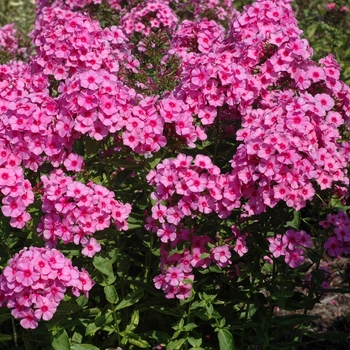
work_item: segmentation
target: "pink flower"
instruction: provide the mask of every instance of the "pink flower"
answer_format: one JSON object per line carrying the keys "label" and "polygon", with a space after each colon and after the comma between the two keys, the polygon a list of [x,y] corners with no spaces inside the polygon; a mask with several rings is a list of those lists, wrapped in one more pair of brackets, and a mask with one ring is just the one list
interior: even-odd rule
{"label": "pink flower", "polygon": [[2,203],[4,204],[1,209],[2,209],[3,214],[8,217],[13,217],[15,218],[21,215],[24,211],[26,207],[25,206],[21,200],[20,197],[15,197],[7,196],[2,199]]}
{"label": "pink flower", "polygon": [[198,86],[202,86],[206,85],[207,82],[210,77],[209,73],[207,71],[204,67],[200,66],[193,69],[191,73],[191,82],[196,85]]}
{"label": "pink flower", "polygon": [[166,243],[171,242],[175,240],[177,236],[176,233],[176,226],[167,223],[163,223],[161,227],[157,231],[157,235],[163,243]]}
{"label": "pink flower", "polygon": [[277,237],[275,238],[270,238],[269,240],[270,244],[269,246],[269,250],[273,255],[276,258],[280,257],[281,255],[285,255],[286,251],[286,247],[285,246],[282,242],[281,235],[277,235]]}
{"label": "pink flower", "polygon": [[290,267],[295,268],[301,265],[304,261],[303,251],[299,248],[297,248],[297,249],[289,251],[287,251],[285,257],[285,261]]}
{"label": "pink flower", "polygon": [[98,73],[97,72],[92,70],[88,70],[80,75],[80,83],[82,87],[92,90],[97,90],[99,86],[103,81],[103,77]]}
{"label": "pink flower", "polygon": [[[71,261],[64,257],[62,253],[54,249],[31,247],[22,250],[10,259],[9,266],[5,267],[3,274],[0,275],[0,300],[4,301],[7,307],[12,309],[12,315],[17,318],[22,320],[20,322],[23,328],[37,328],[39,320],[50,320],[55,312],[57,307],[62,299],[67,288],[71,287],[73,292],[77,292],[82,291],[86,294],[92,288],[93,282],[87,283],[83,286],[78,285],[78,279],[90,280],[85,270],[80,273],[77,268],[73,267]],[[62,267],[58,271],[54,268],[58,266]]]}
{"label": "pink flower", "polygon": [[91,258],[98,252],[101,250],[101,246],[95,238],[91,237],[84,245],[83,243],[83,248],[81,252],[82,254]]}
{"label": "pink flower", "polygon": [[37,328],[38,324],[38,322],[33,310],[31,309],[27,309],[26,311],[22,311],[19,315],[21,319],[20,323],[23,328],[28,329],[33,329]]}
{"label": "pink flower", "polygon": [[68,171],[73,171],[77,172],[81,171],[83,164],[83,158],[76,154],[72,153],[68,155],[68,156],[64,162],[64,165]]}
{"label": "pink flower", "polygon": [[36,310],[34,314],[37,319],[41,319],[41,318],[46,321],[50,320],[53,316],[57,309],[58,304],[55,302],[47,298],[43,297],[38,300],[38,301],[35,305]]}
{"label": "pink flower", "polygon": [[165,277],[165,282],[167,282],[170,286],[174,286],[175,287],[180,285],[184,278],[184,274],[182,270],[178,267],[176,267],[170,266],[167,270]]}
{"label": "pink flower", "polygon": [[212,251],[212,257],[215,262],[219,267],[223,268],[231,264],[231,259],[230,261],[231,255],[231,254],[227,245],[222,245],[224,246],[219,246],[214,248]]}

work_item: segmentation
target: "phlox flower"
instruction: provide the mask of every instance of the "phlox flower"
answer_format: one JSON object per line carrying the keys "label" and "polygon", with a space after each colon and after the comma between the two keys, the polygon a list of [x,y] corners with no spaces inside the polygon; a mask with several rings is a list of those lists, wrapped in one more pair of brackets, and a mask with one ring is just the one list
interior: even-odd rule
{"label": "phlox flower", "polygon": [[238,237],[236,241],[233,250],[241,257],[248,252],[248,248],[246,244],[245,239],[244,237]]}
{"label": "phlox flower", "polygon": [[53,316],[57,309],[58,304],[55,302],[47,298],[45,298],[41,297],[35,305],[36,310],[34,314],[37,319],[41,319],[41,318],[46,321],[50,320]]}
{"label": "phlox flower", "polygon": [[219,246],[214,248],[211,253],[212,255],[212,257],[215,262],[219,267],[223,268],[231,264],[232,263],[230,259],[231,257],[231,253],[229,250],[229,246],[225,245],[221,246]]}
{"label": "phlox flower", "polygon": [[25,212],[22,213],[16,217],[11,217],[10,221],[10,225],[15,228],[22,229],[25,225],[26,223],[30,221],[31,217],[29,213]]}
{"label": "phlox flower", "polygon": [[334,111],[330,111],[327,113],[326,120],[327,122],[334,125],[335,127],[339,127],[340,125],[344,124],[344,120],[341,115],[340,113]]}
{"label": "phlox flower", "polygon": [[173,286],[176,287],[180,285],[180,284],[183,280],[185,275],[184,274],[180,267],[178,267],[171,266],[167,269],[166,273],[165,278],[164,280],[171,286]]}
{"label": "phlox flower", "polygon": [[312,246],[312,237],[307,233],[303,230],[300,230],[299,233],[299,241],[300,245],[306,248],[311,248]]}
{"label": "phlox flower", "polygon": [[165,288],[167,284],[167,282],[165,280],[165,276],[162,274],[155,276],[153,279],[154,284],[157,289],[165,289]]}
{"label": "phlox flower", "polygon": [[3,205],[1,209],[4,215],[8,217],[12,217],[15,218],[19,216],[24,212],[26,207],[20,197],[5,196],[2,200]]}
{"label": "phlox flower", "polygon": [[67,170],[70,171],[78,172],[81,171],[83,164],[83,159],[80,155],[72,153],[70,153],[63,163]]}
{"label": "phlox flower", "polygon": [[89,71],[83,72],[80,76],[80,82],[81,86],[87,89],[93,90],[97,90],[99,86],[103,81],[103,77],[97,72],[92,70],[87,70]]}
{"label": "phlox flower", "polygon": [[14,170],[6,168],[1,168],[0,171],[0,185],[1,187],[6,186],[11,186],[15,184],[16,180],[15,174]]}
{"label": "phlox flower", "polygon": [[193,173],[192,177],[188,180],[187,184],[190,191],[195,192],[202,192],[205,188],[207,181],[207,177],[204,175],[200,175],[199,177],[198,173],[194,172]]}
{"label": "phlox flower", "polygon": [[281,235],[278,235],[274,238],[270,238],[268,239],[270,243],[269,248],[269,250],[273,255],[276,258],[280,257],[281,255],[285,255],[286,251],[286,246],[283,244]]}
{"label": "phlox flower", "polygon": [[[36,328],[40,319],[47,320],[52,318],[68,287],[74,287],[77,292],[82,291],[86,294],[91,288],[94,283],[86,284],[84,288],[78,285],[78,280],[84,278],[88,281],[85,270],[80,273],[76,267],[73,267],[71,261],[64,257],[62,253],[54,249],[31,247],[29,248],[24,248],[10,259],[9,264],[0,276],[0,304],[4,304],[9,308],[13,309],[12,313],[14,317],[21,319],[20,323],[23,328]],[[62,267],[58,270],[54,268]]]}
{"label": "phlox flower", "polygon": [[323,93],[321,94],[316,94],[315,97],[316,105],[318,105],[325,110],[328,111],[332,109],[335,103],[333,99],[327,94]]}
{"label": "phlox flower", "polygon": [[160,223],[164,223],[165,221],[164,216],[166,215],[167,207],[161,204],[159,204],[152,207],[152,218],[159,221]]}
{"label": "phlox flower", "polygon": [[334,228],[334,232],[338,240],[344,242],[350,242],[350,225],[343,225],[345,226],[336,227]]}
{"label": "phlox flower", "polygon": [[183,214],[177,207],[171,207],[167,209],[166,214],[166,218],[167,222],[171,224],[176,225],[180,222],[184,215]]}
{"label": "phlox flower", "polygon": [[324,247],[326,250],[329,256],[336,257],[334,256],[339,256],[342,254],[343,250],[343,242],[338,240],[336,237],[332,237],[328,238],[324,245]]}
{"label": "phlox flower", "polygon": [[40,274],[38,272],[34,271],[31,264],[29,263],[24,262],[17,265],[17,269],[15,277],[17,282],[22,284],[25,286],[29,286],[31,285],[40,278]]}
{"label": "phlox flower", "polygon": [[206,195],[198,197],[198,208],[199,212],[206,214],[211,213],[213,210],[214,204],[215,202],[211,196],[206,194]]}
{"label": "phlox flower", "polygon": [[[192,288],[191,282],[186,284],[182,283],[178,286],[176,293],[176,298],[181,300],[189,298],[191,294]],[[193,281],[194,277],[195,276],[191,275],[190,276],[186,276],[186,279],[192,279]],[[189,277],[191,276],[191,278]]]}
{"label": "phlox flower", "polygon": [[212,260],[210,257],[206,258],[202,258],[202,254],[205,253],[207,253],[207,249],[201,247],[197,247],[192,249],[192,256],[191,265],[195,268],[200,268],[198,267],[206,268],[211,265]]}
{"label": "phlox flower", "polygon": [[19,315],[21,319],[20,323],[23,328],[28,329],[33,329],[37,328],[38,324],[38,322],[33,310],[28,308],[24,311],[24,309]]}
{"label": "phlox flower", "polygon": [[285,235],[283,235],[282,240],[283,245],[287,246],[288,249],[291,250],[300,245],[299,243],[300,241],[300,233],[294,230],[291,229],[286,231]]}
{"label": "phlox flower", "polygon": [[303,251],[299,248],[295,248],[297,249],[291,250],[286,252],[285,257],[285,261],[290,267],[295,268],[301,265],[304,261]]}
{"label": "phlox flower", "polygon": [[101,250],[101,246],[95,238],[91,237],[92,238],[89,238],[87,242],[83,244],[83,248],[81,252],[82,254],[91,258],[98,252]]}
{"label": "phlox flower", "polygon": [[161,227],[157,231],[157,235],[163,243],[166,243],[171,242],[175,240],[177,236],[176,233],[176,226],[167,223],[163,223]]}

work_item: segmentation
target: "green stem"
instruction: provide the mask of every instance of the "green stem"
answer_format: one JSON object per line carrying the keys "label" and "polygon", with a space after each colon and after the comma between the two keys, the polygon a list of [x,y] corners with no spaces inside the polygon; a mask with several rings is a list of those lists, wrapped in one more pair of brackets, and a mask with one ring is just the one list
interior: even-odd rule
{"label": "green stem", "polygon": [[[186,325],[190,323],[191,323],[191,314],[190,310],[192,302],[190,302],[188,303],[187,316],[187,321]],[[185,350],[188,350],[189,345],[188,341],[186,341],[186,345]],[[189,335],[189,331],[187,331],[186,334],[187,335],[187,339],[188,339],[190,334]]]}
{"label": "green stem", "polygon": [[115,327],[117,332],[118,344],[119,346],[123,345],[121,343],[120,331],[117,315],[115,308],[115,305],[114,304],[110,304],[111,306],[112,311],[114,320],[115,322]]}
{"label": "green stem", "polygon": [[145,282],[148,283],[150,282],[151,274],[152,257],[152,253],[154,240],[154,235],[151,231],[150,236],[151,234],[150,241],[150,246],[148,252],[147,250],[146,259],[146,266],[145,264],[146,269]]}
{"label": "green stem", "polygon": [[16,328],[13,316],[11,319],[12,323],[13,334],[14,342],[14,343],[17,348],[18,344],[18,340]]}

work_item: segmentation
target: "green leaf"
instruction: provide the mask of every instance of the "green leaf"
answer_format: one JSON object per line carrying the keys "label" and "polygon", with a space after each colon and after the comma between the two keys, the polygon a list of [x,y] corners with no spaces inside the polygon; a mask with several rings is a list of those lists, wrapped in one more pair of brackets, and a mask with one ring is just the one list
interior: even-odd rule
{"label": "green leaf", "polygon": [[64,329],[61,329],[57,331],[57,333],[53,335],[52,346],[55,350],[70,350],[70,344],[69,339],[67,333]]}
{"label": "green leaf", "polygon": [[183,331],[186,331],[187,332],[192,330],[198,327],[197,326],[197,325],[193,323],[189,323],[187,324],[183,327]]}
{"label": "green leaf", "polygon": [[144,293],[144,291],[142,290],[137,290],[129,294],[116,306],[115,310],[117,311],[130,306],[138,302],[142,297]]}
{"label": "green leaf", "polygon": [[88,335],[93,335],[104,326],[110,324],[112,321],[113,323],[113,317],[112,312],[111,310],[107,310],[107,312],[103,314],[96,318],[94,322],[87,325],[89,326],[86,327],[85,334]]}
{"label": "green leaf", "polygon": [[152,331],[147,331],[145,335],[150,338],[154,339],[162,345],[167,344],[170,338],[170,336],[166,333],[161,331],[157,331],[156,330]]}
{"label": "green leaf", "polygon": [[209,258],[211,255],[211,254],[204,252],[206,253],[202,253],[200,257],[201,261],[203,259]]}
{"label": "green leaf", "polygon": [[191,346],[195,348],[199,348],[200,347],[202,343],[202,339],[201,338],[197,339],[196,339],[192,337],[191,337],[187,339],[189,340],[188,341]]}
{"label": "green leaf", "polygon": [[150,345],[146,340],[142,339],[139,335],[132,333],[130,333],[126,336],[130,344],[137,346],[139,348],[150,348]]}
{"label": "green leaf", "polygon": [[118,303],[119,300],[116,289],[115,288],[113,285],[108,286],[104,287],[104,291],[107,301],[111,303],[111,304],[115,304]]}
{"label": "green leaf", "polygon": [[151,309],[155,310],[160,313],[177,317],[179,318],[184,317],[185,312],[183,309],[166,307],[162,306],[150,306]]}
{"label": "green leaf", "polygon": [[131,318],[130,322],[126,327],[126,331],[130,332],[130,333],[134,331],[138,325],[139,323],[139,310],[135,309],[137,310],[134,310],[131,316]]}
{"label": "green leaf", "polygon": [[71,348],[71,350],[98,350],[100,349],[94,346],[89,344],[73,344]]}
{"label": "green leaf", "polygon": [[234,348],[234,342],[232,334],[226,329],[219,329],[218,332],[218,338],[220,350],[233,350]]}
{"label": "green leaf", "polygon": [[168,344],[166,348],[166,350],[181,350],[183,349],[182,345],[185,343],[186,339],[179,339],[174,341],[173,341],[169,343]]}
{"label": "green leaf", "polygon": [[300,211],[293,210],[293,220],[290,221],[286,223],[285,227],[290,227],[296,230],[298,230],[300,225],[301,219],[301,215]]}
{"label": "green leaf", "polygon": [[306,30],[307,37],[312,38],[314,35],[317,29],[318,25],[317,23],[312,23],[314,24],[309,25]]}
{"label": "green leaf", "polygon": [[93,262],[94,267],[99,271],[105,275],[108,276],[108,283],[111,284],[115,281],[116,277],[114,274],[112,265],[109,259],[100,257],[95,255]]}
{"label": "green leaf", "polygon": [[0,342],[3,342],[12,340],[12,336],[10,335],[4,334],[0,334]]}
{"label": "green leaf", "polygon": [[78,343],[81,344],[83,337],[83,335],[77,332],[74,332],[72,337],[71,339],[74,343]]}

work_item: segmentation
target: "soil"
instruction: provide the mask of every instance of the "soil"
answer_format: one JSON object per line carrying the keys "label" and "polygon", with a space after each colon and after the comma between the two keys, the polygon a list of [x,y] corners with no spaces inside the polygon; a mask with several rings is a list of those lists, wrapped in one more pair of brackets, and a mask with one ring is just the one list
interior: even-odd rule
{"label": "soil", "polygon": [[[350,350],[350,266],[348,266],[350,262],[349,258],[343,258],[329,264],[330,273],[335,276],[330,283],[330,289],[342,289],[343,293],[328,293],[314,309],[308,312],[308,315],[313,315],[320,317],[313,322],[309,330],[310,336],[303,339],[303,346],[299,346],[297,350]],[[311,336],[322,333],[329,333],[329,340],[319,340]],[[335,266],[346,266],[340,275]]]}

